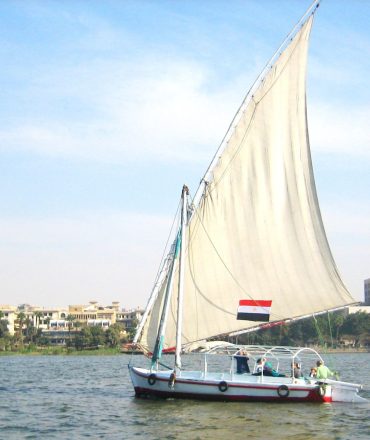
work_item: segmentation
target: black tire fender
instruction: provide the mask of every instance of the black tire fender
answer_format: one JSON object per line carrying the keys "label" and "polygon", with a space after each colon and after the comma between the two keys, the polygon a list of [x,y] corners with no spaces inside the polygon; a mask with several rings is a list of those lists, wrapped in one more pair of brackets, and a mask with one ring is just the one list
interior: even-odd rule
{"label": "black tire fender", "polygon": [[226,381],[221,381],[220,383],[219,381],[218,387],[221,392],[223,392],[227,391],[228,387],[228,385]]}
{"label": "black tire fender", "polygon": [[290,392],[289,387],[285,385],[280,385],[277,390],[277,395],[278,393],[279,397],[284,398],[288,397]]}
{"label": "black tire fender", "polygon": [[151,385],[151,386],[155,384],[156,380],[156,375],[153,373],[149,375],[148,380],[149,385]]}

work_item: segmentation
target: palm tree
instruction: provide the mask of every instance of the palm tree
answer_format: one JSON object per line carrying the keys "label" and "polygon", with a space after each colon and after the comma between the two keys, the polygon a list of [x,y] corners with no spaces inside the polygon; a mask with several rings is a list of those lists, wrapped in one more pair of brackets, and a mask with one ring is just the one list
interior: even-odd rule
{"label": "palm tree", "polygon": [[25,313],[24,312],[20,312],[17,317],[18,325],[18,335],[20,342],[20,343],[23,347],[23,325],[25,321],[26,317]]}
{"label": "palm tree", "polygon": [[33,323],[29,315],[27,315],[25,320],[26,330],[26,341],[29,342],[30,342],[30,330],[32,329],[33,325]]}
{"label": "palm tree", "polygon": [[68,327],[69,343],[70,346],[71,344],[71,328],[73,324],[73,321],[75,321],[76,317],[70,314],[66,317],[66,319]]}
{"label": "palm tree", "polygon": [[44,316],[43,312],[39,311],[36,311],[34,315],[35,315],[36,321],[36,328],[39,328],[40,324],[40,321],[43,316]]}
{"label": "palm tree", "polygon": [[0,340],[2,344],[2,348],[0,348],[0,349],[4,351],[6,348],[6,340],[9,338],[8,321],[9,320],[5,319],[4,320],[5,316],[2,310],[0,310]]}

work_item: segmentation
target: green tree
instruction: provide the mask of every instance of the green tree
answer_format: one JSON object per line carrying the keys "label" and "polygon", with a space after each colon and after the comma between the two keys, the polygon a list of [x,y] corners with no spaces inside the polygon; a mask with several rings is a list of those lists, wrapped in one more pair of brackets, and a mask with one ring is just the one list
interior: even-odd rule
{"label": "green tree", "polygon": [[24,312],[20,312],[17,317],[16,321],[18,325],[17,336],[17,338],[21,346],[23,346],[23,326],[25,322],[26,318],[26,316]]}
{"label": "green tree", "polygon": [[34,315],[35,315],[36,320],[35,324],[36,328],[39,328],[41,320],[41,319],[44,315],[43,312],[39,311],[36,311]]}
{"label": "green tree", "polygon": [[25,330],[25,341],[28,343],[32,341],[32,338],[35,333],[36,333],[35,329],[33,325],[32,319],[27,315],[24,322],[26,327]]}
{"label": "green tree", "polygon": [[99,346],[104,345],[105,341],[105,337],[104,330],[100,327],[96,326],[92,326],[94,327],[91,327],[91,333],[92,341],[91,345],[95,347]]}
{"label": "green tree", "polygon": [[138,328],[139,321],[137,318],[133,318],[131,321],[130,327],[127,330],[129,341],[132,341],[134,338],[136,332],[137,326]]}
{"label": "green tree", "polygon": [[4,338],[9,335],[9,331],[7,325],[7,320],[1,319],[0,319],[0,338]]}
{"label": "green tree", "polygon": [[304,346],[311,345],[329,345],[338,343],[342,334],[353,337],[357,337],[357,343],[370,344],[369,330],[368,323],[370,319],[370,314],[363,313],[362,315],[349,315],[346,319],[342,312],[336,312],[329,315],[325,314],[312,318],[308,318],[278,325],[268,328],[259,330],[255,332],[242,335],[238,338],[239,343],[252,344],[281,345],[300,345]]}
{"label": "green tree", "polygon": [[93,339],[91,332],[91,328],[89,327],[83,327],[80,331],[76,332],[74,340],[74,344],[76,349],[79,350],[85,349],[91,347],[93,342],[92,343]]}
{"label": "green tree", "polygon": [[333,314],[332,324],[333,326],[333,333],[335,336],[335,341],[336,345],[339,345],[340,343],[341,330],[345,320],[345,318],[342,313],[337,313]]}
{"label": "green tree", "polygon": [[370,314],[363,312],[356,312],[358,313],[348,315],[343,322],[342,331],[344,335],[350,336],[354,339],[355,347],[359,345],[362,339],[367,339],[370,331]]}
{"label": "green tree", "polygon": [[1,351],[5,351],[9,350],[14,343],[14,337],[10,335],[8,328],[8,320],[4,318],[4,314],[1,310],[0,313],[0,349]]}
{"label": "green tree", "polygon": [[71,336],[71,329],[76,318],[73,315],[69,314],[66,318],[68,329],[68,341],[67,345],[71,346],[72,345]]}
{"label": "green tree", "polygon": [[123,337],[123,326],[117,323],[116,323],[111,326],[105,331],[105,344],[110,347],[118,347],[120,344]]}

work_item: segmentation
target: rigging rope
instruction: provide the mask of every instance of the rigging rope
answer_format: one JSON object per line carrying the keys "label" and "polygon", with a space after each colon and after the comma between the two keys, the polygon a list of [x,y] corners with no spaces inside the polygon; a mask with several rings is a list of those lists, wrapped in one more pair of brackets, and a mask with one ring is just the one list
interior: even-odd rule
{"label": "rigging rope", "polygon": [[159,268],[155,279],[158,280],[159,275],[162,269],[163,262],[165,258],[165,256],[170,252],[167,252],[168,244],[172,236],[172,234],[176,220],[177,220],[177,225],[176,230],[180,229],[179,228],[178,226],[179,222],[179,212],[181,204],[181,200],[180,200],[177,207],[175,215],[173,219],[169,234],[168,235],[166,243],[164,247],[164,249],[160,262]]}
{"label": "rigging rope", "polygon": [[[167,253],[168,243],[169,243],[176,220],[177,219],[179,223],[179,212],[181,201],[180,201],[177,207],[176,213],[173,220],[167,240],[164,249],[161,260],[155,279],[154,285],[150,296],[146,306],[144,314],[137,328],[136,329],[136,333],[134,339],[135,344],[141,337],[143,330],[149,315],[157,298],[160,287],[159,283],[161,275],[163,272],[166,278],[169,268],[165,266],[166,261],[169,261],[171,250]],[[166,252],[168,256],[165,258]]]}
{"label": "rigging rope", "polygon": [[[313,318],[316,330],[319,338],[319,342],[323,347],[327,347],[324,337],[320,329],[318,322],[317,322],[315,314],[313,314]],[[334,365],[333,359],[330,359],[330,361],[329,365],[330,365],[329,369],[334,372],[334,375],[338,381],[339,375],[335,370],[335,368],[332,368],[331,365],[335,366]],[[333,348],[333,343],[331,327],[329,314],[330,315],[329,310],[328,313],[328,320],[332,346]]]}
{"label": "rigging rope", "polygon": [[208,178],[214,167],[217,164],[222,153],[226,147],[242,115],[253,97],[253,95],[259,86],[261,82],[263,82],[268,72],[279,57],[280,57],[281,53],[285,48],[293,39],[310,15],[314,15],[322,0],[313,0],[312,4],[309,7],[304,14],[285,38],[268,62],[266,64],[257,78],[248,91],[233,118],[208,168],[205,173],[197,190],[194,198],[196,201],[195,206],[198,206],[198,203],[204,188],[204,183],[208,182]]}
{"label": "rigging rope", "polygon": [[[253,298],[239,282],[223,259],[218,250],[215,244],[212,239],[208,233],[204,224],[203,223],[198,211],[199,206],[194,209],[195,214],[205,233],[211,245],[220,261],[232,279],[235,283],[247,297],[254,301],[255,301],[256,305],[259,305],[259,302]],[[235,315],[235,311],[230,312],[230,311],[220,308],[219,305],[210,302],[208,298],[206,298],[212,305],[227,313],[231,315]],[[270,314],[271,317],[275,318],[275,320],[280,320],[285,319],[284,317],[271,313]],[[189,245],[191,240],[190,233],[189,231]],[[192,201],[192,198],[189,192],[189,196]]]}
{"label": "rigging rope", "polygon": [[313,318],[316,331],[317,331],[319,342],[321,345],[326,346],[325,340],[323,335],[318,324],[315,314],[313,314]]}
{"label": "rigging rope", "polygon": [[331,341],[331,346],[333,349],[333,340],[332,329],[331,325],[330,314],[328,310],[328,322],[330,335]]}

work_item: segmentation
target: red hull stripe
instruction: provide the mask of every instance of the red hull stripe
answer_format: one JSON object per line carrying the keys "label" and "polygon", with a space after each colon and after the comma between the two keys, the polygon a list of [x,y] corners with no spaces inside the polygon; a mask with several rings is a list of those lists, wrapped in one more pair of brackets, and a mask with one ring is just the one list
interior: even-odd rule
{"label": "red hull stripe", "polygon": [[[274,386],[259,386],[240,384],[234,384],[229,382],[228,387],[242,388],[249,389],[256,389],[261,390],[259,389],[270,390],[276,390],[278,387],[278,385]],[[193,385],[210,386],[218,386],[219,381],[210,382],[206,382],[193,380],[183,380],[179,378],[176,379],[176,383],[180,383]],[[299,387],[295,387],[294,390],[297,391],[304,391],[311,392],[313,388]],[[149,376],[145,374],[135,371],[134,373],[137,375],[147,379]],[[156,378],[157,381],[168,382],[168,379],[157,377]]]}
{"label": "red hull stripe", "polygon": [[171,348],[166,348],[162,350],[163,355],[164,354],[169,353],[173,354],[171,353],[175,353],[176,349],[176,347],[169,347]]}
{"label": "red hull stripe", "polygon": [[272,396],[265,396],[229,395],[224,393],[216,394],[209,394],[174,392],[170,392],[137,387],[135,387],[135,392],[137,396],[145,395],[166,398],[178,398],[199,400],[218,401],[262,401],[266,402],[267,401],[283,403],[284,402],[315,402],[319,403],[332,401],[330,399],[322,398],[317,394],[313,392],[309,393],[306,397],[290,397],[282,398],[277,395],[276,397]]}

